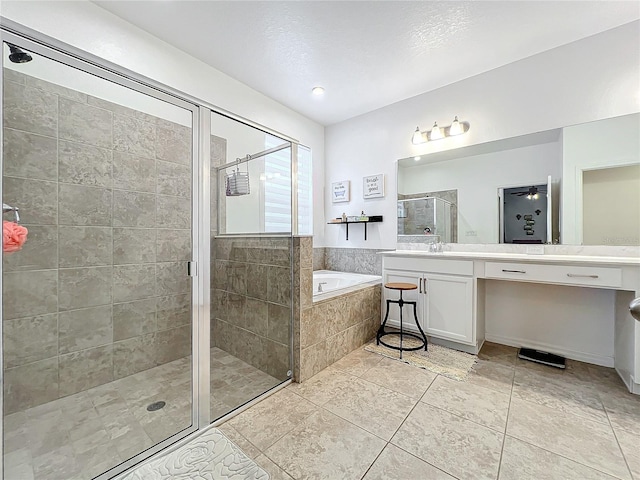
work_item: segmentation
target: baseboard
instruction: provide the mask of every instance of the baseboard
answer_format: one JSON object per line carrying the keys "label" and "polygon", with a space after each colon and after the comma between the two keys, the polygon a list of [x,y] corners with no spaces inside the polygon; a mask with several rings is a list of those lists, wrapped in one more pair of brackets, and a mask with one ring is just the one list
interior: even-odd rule
{"label": "baseboard", "polygon": [[634,376],[627,372],[626,371],[623,375],[616,367],[616,371],[622,380],[625,385],[632,394],[640,395],[640,384],[636,383]]}
{"label": "baseboard", "polygon": [[575,351],[559,346],[536,342],[524,339],[505,337],[488,333],[485,333],[485,340],[491,342],[516,347],[526,347],[561,355],[569,359],[607,367],[614,367],[614,358],[601,355],[596,355],[588,353]]}

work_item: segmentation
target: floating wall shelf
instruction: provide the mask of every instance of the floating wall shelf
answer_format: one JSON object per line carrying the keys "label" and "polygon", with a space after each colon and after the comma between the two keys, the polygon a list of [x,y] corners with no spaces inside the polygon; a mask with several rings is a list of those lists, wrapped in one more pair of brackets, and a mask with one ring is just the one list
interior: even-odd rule
{"label": "floating wall shelf", "polygon": [[378,223],[383,221],[383,216],[370,216],[368,220],[347,221],[335,222],[328,222],[328,224],[335,225],[346,225],[346,240],[348,241],[349,224],[364,224],[364,240],[367,241],[367,223]]}

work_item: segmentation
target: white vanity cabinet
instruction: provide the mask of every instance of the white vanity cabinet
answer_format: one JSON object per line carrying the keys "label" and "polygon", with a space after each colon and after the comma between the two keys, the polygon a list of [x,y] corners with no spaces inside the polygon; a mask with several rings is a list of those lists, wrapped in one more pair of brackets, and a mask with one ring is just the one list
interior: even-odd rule
{"label": "white vanity cabinet", "polygon": [[[428,336],[450,342],[454,342],[461,349],[475,353],[476,339],[474,296],[473,261],[462,260],[429,259],[394,257],[383,257],[383,283],[403,282],[416,284],[419,289],[403,292],[403,300],[417,302],[417,316],[421,326]],[[419,331],[415,325],[413,307],[405,306],[403,313],[403,326],[415,332]],[[397,304],[390,304],[388,326],[399,327],[399,309]],[[386,311],[386,299],[398,300],[399,291],[384,289],[382,311],[382,320]]]}
{"label": "white vanity cabinet", "polygon": [[424,321],[422,325],[426,327],[426,334],[436,337],[469,344],[474,344],[473,299],[473,278],[456,276],[431,274],[427,273],[423,278],[423,295]]}

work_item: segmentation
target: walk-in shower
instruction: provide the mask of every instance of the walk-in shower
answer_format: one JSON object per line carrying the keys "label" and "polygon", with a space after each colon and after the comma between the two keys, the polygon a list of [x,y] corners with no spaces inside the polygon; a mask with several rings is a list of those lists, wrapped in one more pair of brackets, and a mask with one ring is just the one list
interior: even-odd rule
{"label": "walk-in shower", "polygon": [[125,78],[70,56],[3,30],[2,153],[3,247],[2,276],[3,468],[5,479],[109,478],[172,443],[216,421],[291,378],[291,360],[293,236],[299,229],[298,203],[308,215],[311,197],[298,191],[296,170],[309,187],[310,153],[290,140],[225,115],[219,114],[191,99]]}

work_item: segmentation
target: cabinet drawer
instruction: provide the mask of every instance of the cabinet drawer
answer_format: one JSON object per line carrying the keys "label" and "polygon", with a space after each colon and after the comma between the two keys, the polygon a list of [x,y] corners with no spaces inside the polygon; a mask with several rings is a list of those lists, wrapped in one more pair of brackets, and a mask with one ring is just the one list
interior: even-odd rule
{"label": "cabinet drawer", "polygon": [[473,274],[474,265],[472,260],[457,260],[437,258],[409,257],[397,257],[384,257],[383,262],[383,268],[407,271],[427,272],[445,274],[472,276]]}
{"label": "cabinet drawer", "polygon": [[622,272],[621,268],[611,267],[575,266],[565,265],[555,265],[524,263],[486,262],[485,267],[485,277],[488,278],[561,284],[583,286],[619,288],[622,283]]}

